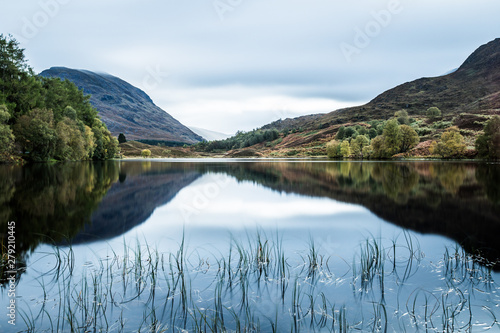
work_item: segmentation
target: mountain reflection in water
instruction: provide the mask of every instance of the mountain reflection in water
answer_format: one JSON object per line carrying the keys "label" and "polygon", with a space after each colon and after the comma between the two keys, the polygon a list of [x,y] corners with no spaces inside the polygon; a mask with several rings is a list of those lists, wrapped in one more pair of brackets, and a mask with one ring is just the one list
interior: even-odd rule
{"label": "mountain reflection in water", "polygon": [[438,234],[454,239],[470,253],[479,253],[494,262],[500,257],[500,243],[497,238],[500,233],[500,164],[453,162],[334,162],[328,161],[206,160],[199,161],[123,161],[68,163],[51,165],[37,164],[25,166],[0,166],[0,224],[5,244],[7,221],[16,221],[16,235],[18,262],[23,263],[26,255],[41,243],[84,243],[117,237],[146,221],[157,207],[167,204],[183,189],[205,174],[216,173],[233,177],[240,181],[250,181],[272,190],[362,205],[381,218],[398,226],[424,233]]}

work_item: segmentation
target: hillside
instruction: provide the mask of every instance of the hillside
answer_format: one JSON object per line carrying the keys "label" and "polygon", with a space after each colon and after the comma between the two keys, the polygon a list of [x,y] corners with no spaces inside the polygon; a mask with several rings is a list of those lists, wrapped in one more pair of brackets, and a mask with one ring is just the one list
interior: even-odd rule
{"label": "hillside", "polygon": [[410,116],[422,114],[428,107],[435,106],[440,108],[446,120],[463,113],[478,114],[500,114],[500,37],[490,42],[480,47],[468,57],[459,69],[447,75],[431,78],[423,78],[402,84],[379,95],[365,105],[337,110],[326,114],[319,114],[278,121],[265,126],[262,128],[295,129],[300,127],[307,128],[326,128],[332,125],[353,122],[359,122],[377,119],[389,119],[397,110],[406,109]]}
{"label": "hillside", "polygon": [[127,139],[134,140],[142,139],[189,143],[195,143],[201,141],[202,137],[196,134],[159,107],[155,105],[149,96],[143,91],[116,77],[106,74],[100,74],[84,70],[78,70],[61,67],[53,67],[39,74],[43,77],[56,77],[69,80],[74,83],[87,94],[91,95],[90,102],[99,112],[101,118],[114,136],[124,132]]}

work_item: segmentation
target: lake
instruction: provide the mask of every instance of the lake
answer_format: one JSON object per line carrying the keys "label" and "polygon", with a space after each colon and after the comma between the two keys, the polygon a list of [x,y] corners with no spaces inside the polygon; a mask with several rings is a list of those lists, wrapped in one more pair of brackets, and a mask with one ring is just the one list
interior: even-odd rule
{"label": "lake", "polygon": [[25,166],[0,165],[0,224],[2,228],[1,332],[37,331],[184,332],[247,332],[448,331],[500,331],[500,163],[422,161],[364,162],[309,160],[212,159],[192,160],[154,159],[29,165]]}

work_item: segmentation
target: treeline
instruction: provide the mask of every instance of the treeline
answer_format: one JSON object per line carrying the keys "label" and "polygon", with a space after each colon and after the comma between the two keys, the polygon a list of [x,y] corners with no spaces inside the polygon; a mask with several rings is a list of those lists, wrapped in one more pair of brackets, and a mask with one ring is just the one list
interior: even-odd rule
{"label": "treeline", "polygon": [[74,84],[67,80],[63,81],[57,78],[43,78],[36,75],[25,59],[24,50],[19,48],[18,42],[11,37],[0,35],[0,160],[10,160],[18,156],[30,161],[104,159],[114,158],[118,151],[118,142],[111,134],[104,123],[99,119],[97,110],[89,103],[89,96],[85,96]]}
{"label": "treeline", "polygon": [[[373,121],[368,123],[369,128],[359,125],[339,128],[335,138],[327,144],[327,153],[330,158],[381,159],[387,159],[399,154],[407,153],[419,144],[420,140],[419,132],[424,134],[428,133],[417,125],[414,119],[410,119],[406,111],[402,110],[395,113],[394,117],[387,121]],[[465,140],[457,126],[447,126],[438,140],[434,140],[428,147],[430,154],[443,158],[461,158],[466,155],[467,147]],[[494,116],[485,123],[484,133],[477,138],[475,145],[478,156],[482,158],[495,159],[500,159],[500,116]],[[427,110],[428,121],[433,122],[441,117],[441,112],[437,107],[432,107]],[[449,122],[435,123],[435,128],[440,128]]]}
{"label": "treeline", "polygon": [[146,144],[156,146],[176,147],[180,147],[187,146],[189,145],[184,142],[172,141],[161,140],[143,139],[137,139],[139,140],[135,140],[135,141]]}
{"label": "treeline", "polygon": [[280,137],[280,132],[275,129],[266,130],[258,129],[248,132],[239,132],[234,136],[230,138],[223,140],[219,140],[207,142],[201,142],[194,145],[195,149],[199,151],[210,152],[225,151],[233,149],[239,149],[249,147],[258,143],[274,141]]}

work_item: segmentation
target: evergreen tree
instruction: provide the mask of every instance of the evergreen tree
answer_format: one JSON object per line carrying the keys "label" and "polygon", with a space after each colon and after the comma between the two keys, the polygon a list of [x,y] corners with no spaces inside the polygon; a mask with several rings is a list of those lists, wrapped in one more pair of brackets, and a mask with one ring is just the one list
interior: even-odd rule
{"label": "evergreen tree", "polygon": [[125,135],[123,133],[119,133],[118,137],[118,141],[120,144],[123,143],[127,142]]}
{"label": "evergreen tree", "polygon": [[343,140],[345,137],[345,127],[343,126],[341,127],[340,127],[337,133],[335,138],[338,140]]}

